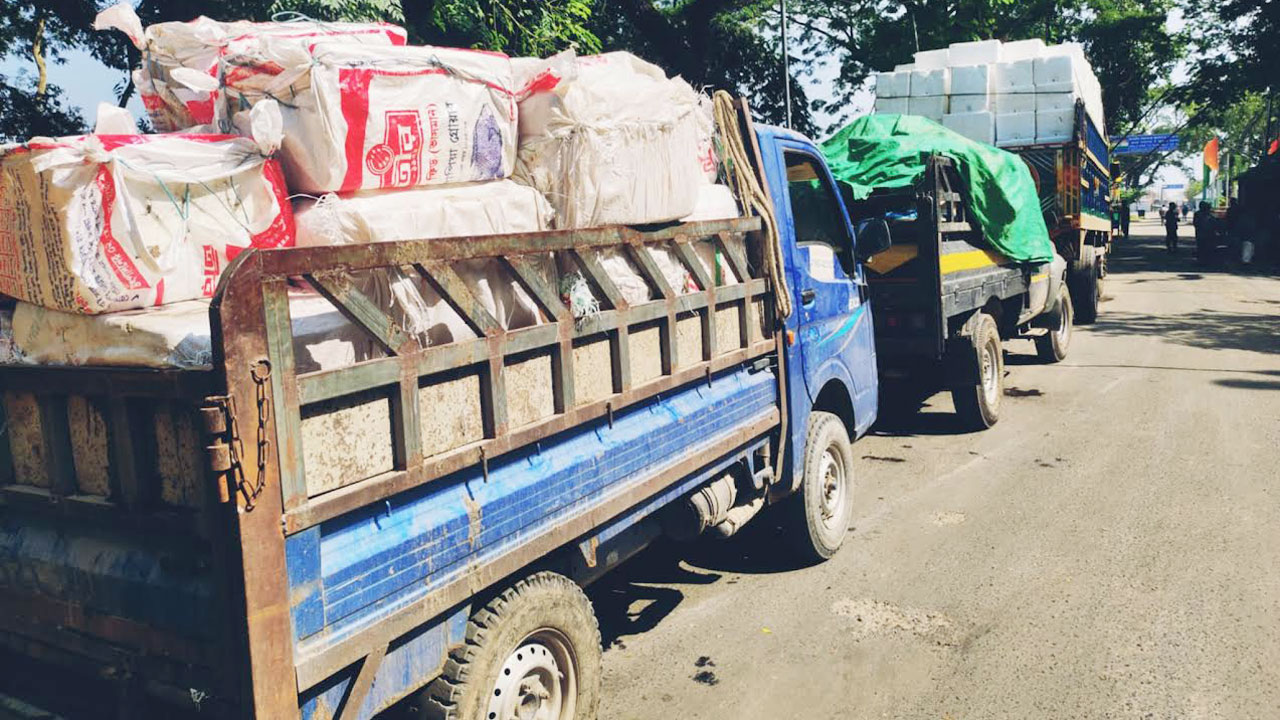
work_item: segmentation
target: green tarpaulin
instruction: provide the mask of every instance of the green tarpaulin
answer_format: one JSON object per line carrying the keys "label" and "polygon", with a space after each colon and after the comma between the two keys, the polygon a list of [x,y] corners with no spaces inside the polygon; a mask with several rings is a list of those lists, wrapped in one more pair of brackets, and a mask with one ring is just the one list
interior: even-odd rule
{"label": "green tarpaulin", "polygon": [[953,159],[967,188],[971,203],[970,211],[995,249],[1015,260],[1027,262],[1049,262],[1054,252],[1041,212],[1038,193],[1026,164],[1014,154],[968,139],[926,118],[907,115],[877,114],[860,117],[822,144],[822,150],[835,177],[849,185],[855,199],[862,199],[878,188],[894,188],[912,185],[924,172],[928,157],[936,153]]}

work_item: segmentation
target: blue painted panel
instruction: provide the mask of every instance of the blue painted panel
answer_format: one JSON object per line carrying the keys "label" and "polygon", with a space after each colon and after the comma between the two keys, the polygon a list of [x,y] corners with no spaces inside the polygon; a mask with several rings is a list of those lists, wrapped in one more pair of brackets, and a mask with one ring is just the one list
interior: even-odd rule
{"label": "blue painted panel", "polygon": [[313,527],[286,538],[286,569],[290,590],[291,620],[295,637],[306,637],[322,629],[324,621],[323,602],[321,592],[320,527]]}
{"label": "blue painted panel", "polygon": [[[453,612],[441,622],[423,626],[390,648],[378,670],[365,701],[354,718],[363,720],[388,707],[422,686],[425,681],[433,679],[443,665],[449,647],[459,645],[464,641],[467,622],[471,611],[470,605],[464,605]],[[301,720],[329,720],[340,705],[359,669],[358,665],[341,672],[300,696]]]}
{"label": "blue painted panel", "polygon": [[[643,477],[643,471],[689,453],[761,416],[776,405],[776,379],[768,372],[750,373],[744,369],[716,377],[711,384],[699,383],[616,415],[613,429],[603,421],[573,430],[491,463],[488,483],[474,468],[399,495],[388,503],[366,508],[327,522],[320,527],[320,556],[325,628],[299,643],[299,651],[307,654],[358,631],[458,576],[471,563],[482,562],[523,544],[528,538],[589,509]],[[468,504],[478,511],[478,523],[470,522]]]}
{"label": "blue painted panel", "polygon": [[[878,381],[873,327],[870,304],[861,288],[865,272],[861,265],[855,268],[854,277],[848,277],[837,262],[834,281],[809,276],[806,253],[796,245],[794,215],[791,207],[784,152],[797,152],[810,156],[821,168],[826,181],[834,187],[834,181],[819,150],[810,140],[794,132],[767,126],[756,126],[763,165],[778,216],[787,276],[796,309],[786,326],[796,333],[797,343],[789,354],[789,408],[791,415],[791,442],[788,455],[803,448],[811,405],[817,394],[832,379],[840,381],[851,394],[856,422],[855,435],[863,435],[874,422],[878,409]],[[832,210],[849,226],[848,213],[837,192],[832,199]],[[799,294],[807,287],[817,290],[814,302],[805,308]],[[848,234],[857,244],[851,227]]]}
{"label": "blue painted panel", "polygon": [[130,619],[150,626],[201,639],[216,637],[220,628],[212,610],[212,580],[208,555],[186,539],[136,536],[59,523],[33,515],[18,517],[18,508],[0,509],[0,587],[80,603],[90,611]]}

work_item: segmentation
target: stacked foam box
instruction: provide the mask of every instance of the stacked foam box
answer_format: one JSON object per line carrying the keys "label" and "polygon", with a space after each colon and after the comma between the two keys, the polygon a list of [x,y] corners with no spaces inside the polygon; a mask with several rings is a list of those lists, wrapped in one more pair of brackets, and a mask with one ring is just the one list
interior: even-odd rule
{"label": "stacked foam box", "polygon": [[876,112],[906,112],[938,120],[945,126],[976,141],[1002,146],[1066,142],[1073,136],[1076,100],[1081,100],[1094,124],[1102,131],[1104,123],[1100,86],[1078,43],[1049,46],[1035,39],[1004,43],[994,40],[956,43],[946,48],[915,53],[915,62],[876,76]]}

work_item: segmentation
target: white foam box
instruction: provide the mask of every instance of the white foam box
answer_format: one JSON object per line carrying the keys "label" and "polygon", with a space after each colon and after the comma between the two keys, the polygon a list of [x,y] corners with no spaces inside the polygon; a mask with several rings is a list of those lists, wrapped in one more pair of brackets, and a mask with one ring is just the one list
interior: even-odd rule
{"label": "white foam box", "polygon": [[996,146],[1004,146],[1034,144],[1036,137],[1036,113],[1032,112],[1006,113],[1000,112],[996,117]]}
{"label": "white foam box", "polygon": [[996,111],[1001,114],[1014,113],[1032,113],[1036,111],[1036,94],[1029,92],[1022,93],[999,93],[993,96]]}
{"label": "white foam box", "polygon": [[876,74],[876,80],[875,93],[877,97],[894,98],[907,98],[910,94],[912,72],[884,72]]}
{"label": "white foam box", "polygon": [[1036,134],[1036,143],[1057,143],[1070,141],[1074,134],[1074,109],[1066,110],[1057,110],[1039,111],[1035,113]]}
{"label": "white foam box", "polygon": [[954,94],[950,95],[949,107],[950,113],[959,114],[985,112],[991,112],[995,107],[993,100],[994,96],[986,94]]}
{"label": "white foam box", "polygon": [[954,95],[984,95],[994,91],[995,72],[993,64],[983,64],[955,67],[951,68],[950,93]]}
{"label": "white foam box", "polygon": [[1034,94],[1036,112],[1073,110],[1078,96],[1074,93],[1068,92],[1046,92]]}
{"label": "white foam box", "polygon": [[897,98],[877,97],[875,103],[875,112],[882,114],[894,114],[903,115],[910,114],[908,98]]}
{"label": "white foam box", "polygon": [[918,69],[911,72],[910,89],[910,97],[946,96],[950,91],[950,72],[947,67],[935,70],[922,70]]}
{"label": "white foam box", "polygon": [[1000,59],[1001,43],[998,39],[956,43],[952,43],[949,48],[948,58],[949,64],[953,67],[985,64],[998,62]]}
{"label": "white foam box", "polygon": [[940,123],[948,110],[948,98],[944,96],[931,96],[929,97],[913,97],[909,99],[909,114],[928,118]]}
{"label": "white foam box", "polygon": [[907,63],[905,64],[899,64],[894,67],[894,72],[909,72],[917,68],[914,63]]}
{"label": "white foam box", "polygon": [[996,77],[994,83],[995,91],[999,93],[1023,93],[1032,92],[1036,89],[1034,77],[1035,60],[1020,60],[1012,62],[1004,62],[996,64]]}
{"label": "white foam box", "polygon": [[996,116],[990,112],[973,112],[971,113],[950,113],[943,116],[942,124],[949,129],[971,140],[988,144],[995,144]]}
{"label": "white foam box", "polygon": [[914,69],[925,70],[943,69],[950,65],[949,58],[949,49],[944,48],[933,50],[914,52]]}
{"label": "white foam box", "polygon": [[1085,74],[1092,74],[1081,47],[1075,44],[1064,44],[1048,49],[1046,53],[1033,60],[1033,77],[1037,90],[1041,92],[1069,92],[1078,91],[1080,80]]}
{"label": "white foam box", "polygon": [[1034,59],[1041,56],[1046,50],[1046,46],[1042,39],[1036,38],[1035,39],[1023,40],[1004,43],[1000,49],[1000,62],[1014,62]]}

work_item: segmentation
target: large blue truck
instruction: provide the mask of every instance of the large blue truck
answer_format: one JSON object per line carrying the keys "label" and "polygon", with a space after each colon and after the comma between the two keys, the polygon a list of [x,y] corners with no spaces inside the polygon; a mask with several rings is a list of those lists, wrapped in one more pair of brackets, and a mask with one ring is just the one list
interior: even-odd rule
{"label": "large blue truck", "polygon": [[[368,718],[393,705],[411,703],[427,718],[594,718],[602,689],[600,632],[582,587],[662,534],[729,536],[764,507],[774,505],[800,555],[815,562],[836,553],[848,531],[855,490],[852,444],[877,418],[876,356],[862,261],[889,244],[882,222],[855,232],[822,155],[809,139],[776,127],[753,127],[742,104],[736,126],[752,174],[776,217],[776,243],[754,212],[729,221],[243,253],[226,272],[211,308],[214,360],[210,370],[152,371],[97,367],[6,367],[0,370],[5,420],[0,447],[0,684],[10,706],[39,707],[73,718]],[[427,281],[475,330],[478,338],[423,348],[411,341],[354,277],[392,266]],[[314,287],[369,336],[378,352],[347,368],[311,371],[294,356],[289,290],[302,282]],[[461,284],[452,262],[496,257],[536,300],[547,322],[506,331]],[[531,261],[549,253],[573,260],[608,301],[594,314],[576,319]],[[592,253],[621,247],[659,299],[629,306]],[[669,287],[651,254],[668,247],[698,282],[691,292]],[[724,284],[697,259],[700,242],[720,254],[738,282]],[[781,318],[779,292],[786,292],[794,311]]]}

